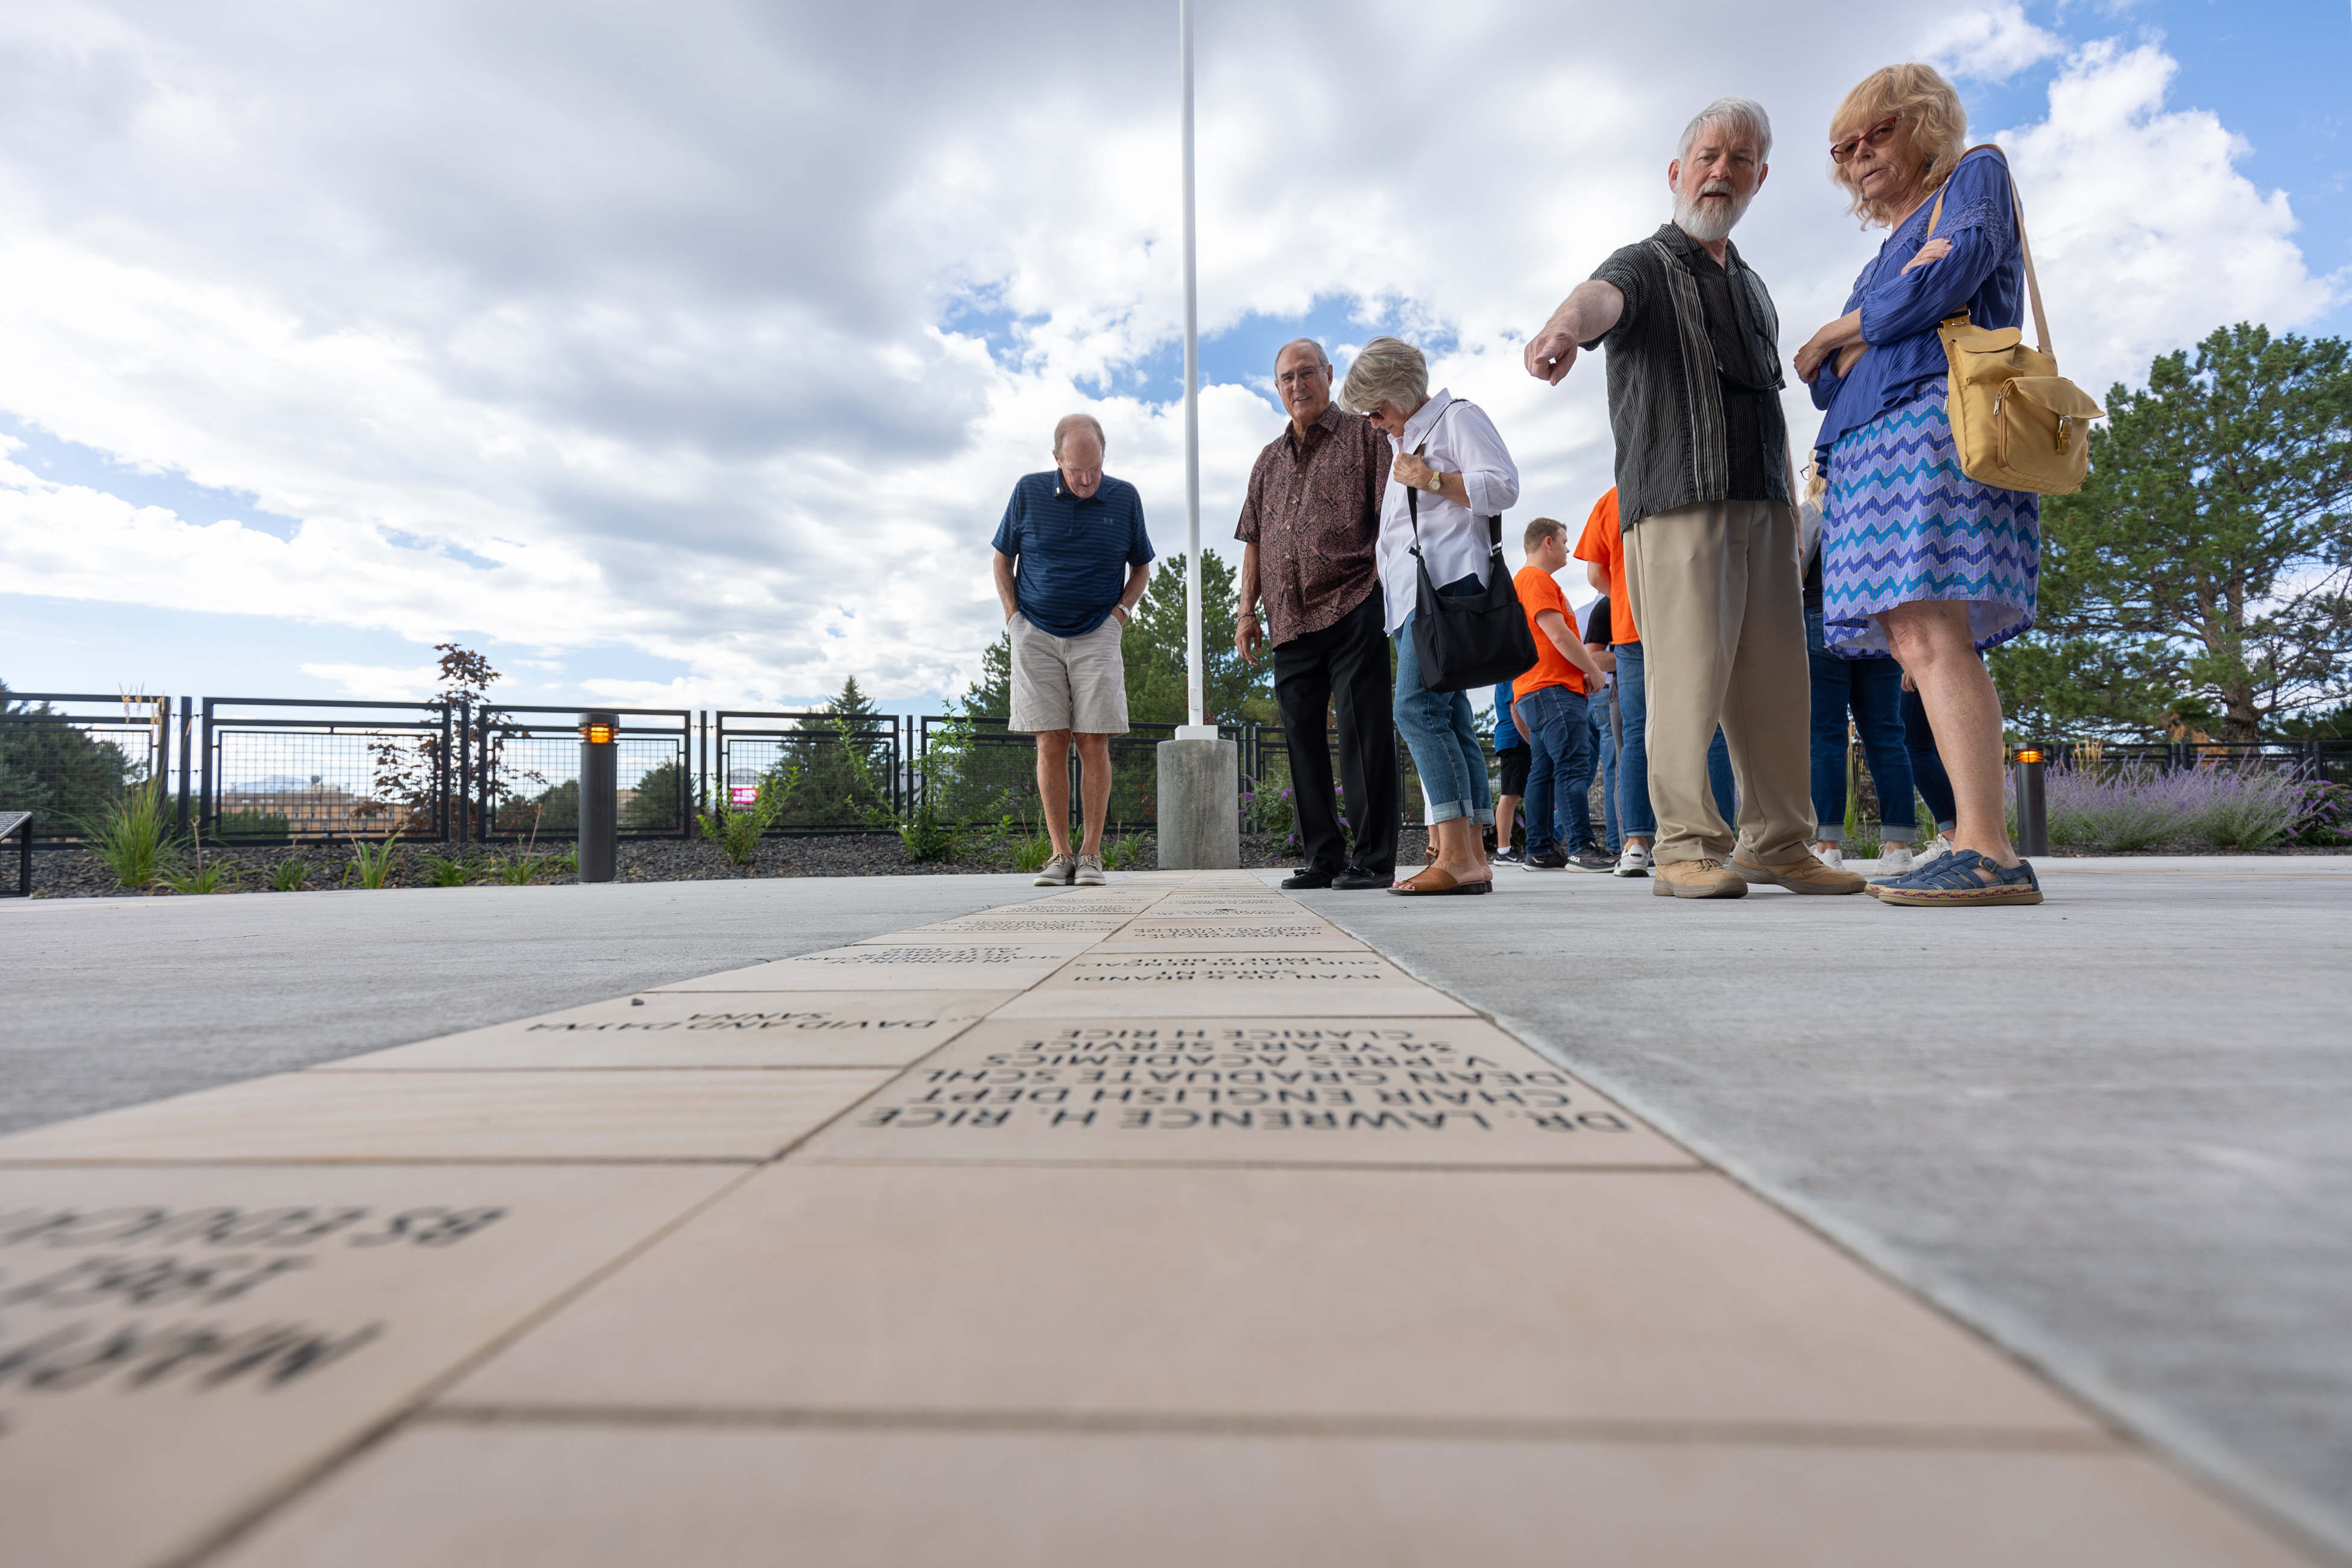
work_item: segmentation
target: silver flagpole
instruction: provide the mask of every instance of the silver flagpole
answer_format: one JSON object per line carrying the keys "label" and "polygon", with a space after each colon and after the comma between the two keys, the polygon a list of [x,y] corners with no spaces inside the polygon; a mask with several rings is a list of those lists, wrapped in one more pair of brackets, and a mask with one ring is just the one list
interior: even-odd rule
{"label": "silver flagpole", "polygon": [[1187,578],[1186,582],[1188,701],[1189,724],[1198,727],[1205,722],[1204,666],[1200,511],[1196,244],[1195,239],[1193,84],[1191,0],[1178,0],[1180,27],[1183,275],[1184,300],[1184,385]]}

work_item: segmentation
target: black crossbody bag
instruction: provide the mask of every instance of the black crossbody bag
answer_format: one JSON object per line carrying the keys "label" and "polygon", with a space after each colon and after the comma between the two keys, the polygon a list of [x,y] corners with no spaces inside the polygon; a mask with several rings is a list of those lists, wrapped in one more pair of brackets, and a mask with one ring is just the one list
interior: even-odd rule
{"label": "black crossbody bag", "polygon": [[[1408,487],[1408,504],[1413,531],[1418,596],[1412,631],[1425,688],[1437,692],[1464,691],[1517,679],[1538,663],[1538,653],[1527,617],[1503,559],[1500,515],[1485,518],[1491,536],[1486,587],[1476,595],[1451,595],[1437,593],[1418,539],[1418,487]],[[1426,440],[1415,456],[1426,451]]]}

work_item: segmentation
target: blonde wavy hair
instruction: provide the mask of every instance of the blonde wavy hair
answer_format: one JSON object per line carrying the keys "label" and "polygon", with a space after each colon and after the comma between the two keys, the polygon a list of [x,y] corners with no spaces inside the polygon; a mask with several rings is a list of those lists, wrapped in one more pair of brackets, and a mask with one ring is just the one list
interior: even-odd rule
{"label": "blonde wavy hair", "polygon": [[[1924,190],[1934,192],[1948,176],[1968,146],[1968,114],[1954,87],[1932,67],[1917,62],[1880,68],[1851,89],[1831,117],[1831,135],[1835,138],[1841,127],[1865,129],[1893,114],[1911,128],[1914,144],[1927,154]],[[1886,202],[1864,200],[1848,171],[1851,165],[1829,164],[1830,176],[1849,195],[1849,211],[1862,217],[1864,226],[1890,226],[1895,216]]]}

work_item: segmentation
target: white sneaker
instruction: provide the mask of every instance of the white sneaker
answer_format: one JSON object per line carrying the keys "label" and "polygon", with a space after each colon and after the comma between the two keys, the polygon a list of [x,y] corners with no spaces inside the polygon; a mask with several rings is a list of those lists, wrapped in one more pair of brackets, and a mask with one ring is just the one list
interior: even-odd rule
{"label": "white sneaker", "polygon": [[1076,886],[1103,886],[1108,883],[1101,854],[1080,854],[1076,859],[1075,879]]}
{"label": "white sneaker", "polygon": [[1072,856],[1057,854],[1050,857],[1035,875],[1032,885],[1041,887],[1066,887],[1072,884],[1076,869],[1076,861]]}
{"label": "white sneaker", "polygon": [[1652,859],[1650,849],[1646,847],[1628,844],[1623,849],[1613,868],[1613,875],[1626,878],[1647,877],[1651,874]]}
{"label": "white sneaker", "polygon": [[1948,836],[1939,832],[1936,837],[1921,847],[1914,863],[1914,869],[1939,857],[1951,854],[1953,847]]}
{"label": "white sneaker", "polygon": [[1913,851],[1909,846],[1890,842],[1881,844],[1878,860],[1878,870],[1882,876],[1897,876],[1909,873],[1915,867]]}
{"label": "white sneaker", "polygon": [[1815,857],[1824,865],[1835,868],[1843,868],[1845,863],[1842,847],[1833,846],[1825,849],[1818,848],[1814,850]]}

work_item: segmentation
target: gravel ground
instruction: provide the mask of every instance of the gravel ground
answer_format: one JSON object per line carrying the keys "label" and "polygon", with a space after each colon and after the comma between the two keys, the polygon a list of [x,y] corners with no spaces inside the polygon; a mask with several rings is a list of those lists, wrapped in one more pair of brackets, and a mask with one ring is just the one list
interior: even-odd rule
{"label": "gravel ground", "polygon": [[[1013,846],[999,842],[972,847],[952,862],[909,863],[897,837],[884,833],[765,839],[753,863],[731,865],[716,846],[703,841],[633,841],[621,844],[617,858],[618,880],[631,882],[780,878],[1009,873],[1017,869]],[[308,862],[307,889],[345,887],[352,858],[348,846],[278,847],[208,850],[206,859],[234,866],[236,879],[226,892],[267,892],[267,869],[290,857]],[[123,887],[88,851],[42,850],[34,856],[34,896],[44,899],[142,895]],[[1296,864],[1297,857],[1282,851],[1282,838],[1249,834],[1242,838],[1242,866],[1262,868]],[[442,848],[403,848],[394,886],[428,886],[428,861],[445,857]],[[1406,827],[1401,835],[1399,864],[1417,867],[1426,859],[1426,835],[1420,827]],[[502,855],[469,848],[446,857],[462,862],[478,877]],[[1155,842],[1139,835],[1139,857],[1125,869],[1150,869],[1157,867]],[[2345,855],[2352,849],[2297,847],[2258,852],[2278,855]],[[533,879],[558,884],[574,880],[568,868]],[[2194,854],[2196,850],[2175,847],[2138,852],[2147,856]],[[0,877],[13,886],[14,865],[0,865]],[[147,894],[175,897],[159,885]],[[2073,858],[2061,850],[2053,858]]]}

